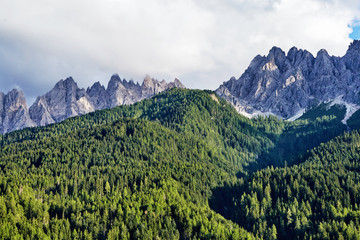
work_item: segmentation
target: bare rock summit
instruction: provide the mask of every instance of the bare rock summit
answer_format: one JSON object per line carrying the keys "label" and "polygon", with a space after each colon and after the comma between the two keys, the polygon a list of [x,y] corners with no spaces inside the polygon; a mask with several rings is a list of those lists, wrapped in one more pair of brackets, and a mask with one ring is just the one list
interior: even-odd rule
{"label": "bare rock summit", "polygon": [[13,90],[6,94],[0,92],[0,132],[5,133],[20,129],[27,127],[32,127],[36,125],[30,117],[28,109],[23,92],[14,88]]}
{"label": "bare rock summit", "polygon": [[148,76],[146,76],[142,85],[136,83],[132,80],[128,81],[120,78],[116,73],[111,78],[106,89],[104,86],[97,82],[87,89],[79,88],[77,84],[72,77],[57,82],[53,88],[47,93],[36,98],[35,102],[28,109],[23,92],[15,89],[7,94],[0,92],[0,134],[2,134],[27,127],[42,126],[59,122],[67,118],[81,115],[98,110],[115,107],[121,105],[129,105],[174,87],[185,88],[177,78],[174,82],[167,83],[163,80],[159,81]]}
{"label": "bare rock summit", "polygon": [[256,56],[252,61],[244,73],[237,79],[233,77],[228,81],[223,83],[216,91],[219,96],[227,100],[236,108],[238,112],[250,117],[261,115],[275,115],[284,119],[295,119],[308,109],[324,102],[336,101],[348,107],[349,106],[360,107],[360,101],[359,97],[360,87],[360,41],[354,40],[350,45],[346,53],[343,57],[330,56],[325,49],[320,50],[315,58],[310,52],[292,47],[287,54],[279,48],[273,47],[267,56]]}

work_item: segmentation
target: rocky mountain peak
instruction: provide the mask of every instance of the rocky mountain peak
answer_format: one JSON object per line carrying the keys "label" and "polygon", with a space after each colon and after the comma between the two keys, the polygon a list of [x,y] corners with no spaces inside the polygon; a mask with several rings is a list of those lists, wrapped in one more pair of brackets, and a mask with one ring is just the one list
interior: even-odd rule
{"label": "rocky mountain peak", "polygon": [[15,89],[6,94],[0,92],[0,134],[4,133],[25,127],[38,126],[42,126],[58,122],[70,117],[82,115],[97,110],[114,107],[125,104],[132,104],[145,98],[151,97],[155,94],[173,87],[184,87],[181,82],[177,79],[169,84],[164,80],[160,82],[146,75],[143,84],[136,83],[132,80],[128,81],[120,78],[118,74],[113,74],[106,89],[100,82],[95,82],[92,86],[85,89],[79,87],[71,76],[63,80],[58,81],[52,89],[44,95],[37,97],[32,106],[28,110],[23,92]]}
{"label": "rocky mountain peak", "polygon": [[105,87],[104,86],[99,83],[101,82],[95,82],[92,86],[87,88],[87,93],[89,94],[93,92],[93,93],[103,90],[105,91]]}
{"label": "rocky mountain peak", "polygon": [[25,97],[23,91],[17,89],[13,89],[6,95],[4,100],[5,108],[9,109],[14,108],[16,108],[27,105],[26,104],[26,102]]}
{"label": "rocky mountain peak", "polygon": [[320,49],[317,54],[317,56],[322,55],[326,55],[324,56],[330,57],[326,49]]}
{"label": "rocky mountain peak", "polygon": [[349,46],[349,47],[344,57],[342,57],[342,61],[343,61],[347,69],[354,72],[360,72],[360,40],[354,40]]}
{"label": "rocky mountain peak", "polygon": [[118,74],[113,74],[111,77],[111,78],[108,84],[107,90],[116,88],[119,84],[120,82],[121,84],[121,79]]}
{"label": "rocky mountain peak", "polygon": [[95,82],[91,87],[86,90],[86,93],[89,97],[90,101],[96,110],[107,108],[108,104],[107,99],[109,98],[108,94],[109,95],[104,86],[99,83],[101,82]]}
{"label": "rocky mountain peak", "polygon": [[351,43],[350,44],[347,52],[349,53],[350,52],[360,53],[360,40],[355,40]]}
{"label": "rocky mountain peak", "polygon": [[278,60],[283,58],[286,57],[285,52],[280,48],[275,46],[271,48],[268,55],[268,58],[275,59],[277,59]]}
{"label": "rocky mountain peak", "polygon": [[312,71],[313,77],[317,77],[329,75],[333,74],[334,68],[334,64],[331,58],[328,53],[325,49],[321,49],[317,54],[317,56],[316,56],[313,68],[313,73]]}
{"label": "rocky mountain peak", "polygon": [[13,89],[8,94],[0,93],[0,132],[5,133],[27,127],[35,126],[34,122],[30,118],[24,94],[21,90]]}
{"label": "rocky mountain peak", "polygon": [[342,101],[348,104],[360,104],[358,97],[360,86],[360,76],[358,73],[360,70],[360,41],[354,41],[350,46],[348,51],[343,58],[330,56],[324,48],[318,52],[316,58],[308,51],[293,47],[289,50],[287,56],[280,48],[274,47],[269,51],[268,56],[264,57],[259,55],[254,58],[247,69],[239,79],[232,78],[219,87],[216,91],[218,95],[224,98],[234,105],[239,112],[247,116],[265,115],[272,114],[286,119],[292,117],[308,108],[325,101],[330,101],[341,96]]}
{"label": "rocky mountain peak", "polygon": [[166,91],[167,89],[176,88],[185,88],[185,86],[181,83],[179,79],[175,78],[173,82],[168,83],[168,85],[163,79],[162,83],[164,81],[164,83],[162,85],[166,84],[165,85]]}
{"label": "rocky mountain peak", "polygon": [[[127,88],[135,88],[140,86],[138,84],[134,84],[136,83],[132,80],[127,81],[126,79],[123,79],[121,82],[124,87]],[[139,86],[136,86],[137,85]]]}
{"label": "rocky mountain peak", "polygon": [[313,65],[315,59],[313,55],[309,52],[307,50],[297,49],[296,47],[292,47],[288,52],[287,57],[292,65],[296,67],[300,67],[302,69],[306,68],[309,66]]}
{"label": "rocky mountain peak", "polygon": [[143,81],[142,87],[145,88],[153,88],[155,83],[155,79],[151,78],[151,76],[150,75],[146,75]]}
{"label": "rocky mountain peak", "polygon": [[29,112],[31,117],[37,125],[42,126],[61,121],[69,117],[81,115],[95,110],[94,106],[90,102],[89,96],[84,89],[80,89],[75,81],[70,77],[64,80],[61,80],[55,84],[54,88],[44,95],[37,98],[34,104],[30,107]]}
{"label": "rocky mountain peak", "polygon": [[290,59],[294,59],[298,53],[302,51],[301,48],[299,51],[297,47],[293,46],[294,47],[290,48],[287,54],[287,57]]}
{"label": "rocky mountain peak", "polygon": [[77,88],[77,83],[74,81],[72,77],[69,77],[64,80],[61,80],[56,83],[54,87],[54,89],[62,89]]}
{"label": "rocky mountain peak", "polygon": [[174,83],[175,87],[180,88],[185,88],[185,87],[181,82],[179,79],[175,78]]}

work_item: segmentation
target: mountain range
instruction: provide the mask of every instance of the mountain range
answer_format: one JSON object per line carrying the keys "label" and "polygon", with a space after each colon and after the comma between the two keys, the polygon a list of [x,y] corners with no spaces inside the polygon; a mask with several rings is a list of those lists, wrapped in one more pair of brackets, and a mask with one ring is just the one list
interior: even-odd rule
{"label": "mountain range", "polygon": [[120,78],[116,73],[111,78],[106,89],[98,81],[87,89],[79,88],[76,82],[70,77],[64,80],[57,82],[53,89],[44,95],[38,97],[32,105],[28,108],[23,91],[15,89],[6,94],[0,92],[0,134],[2,134],[27,127],[42,126],[59,122],[67,118],[81,115],[101,109],[110,108],[121,105],[129,105],[174,87],[181,88],[185,86],[177,79],[167,84],[165,80],[159,81],[148,76],[146,76],[142,84],[136,83],[132,80],[128,81]]}
{"label": "mountain range", "polygon": [[[293,120],[297,119],[310,109],[318,106],[322,103],[329,103],[330,107],[335,104],[346,106],[346,112],[342,121],[345,125],[348,119],[360,108],[359,94],[360,90],[360,40],[354,40],[343,57],[330,56],[325,49],[320,50],[315,57],[310,52],[294,47],[289,50],[287,54],[281,49],[277,47],[273,47],[267,56],[256,56],[251,62],[249,66],[239,79],[232,77],[229,81],[225,82],[216,90],[216,94],[233,105],[238,112],[248,117],[252,117],[260,115],[274,115],[281,119]],[[6,94],[0,92],[0,134],[9,132],[27,127],[42,126],[59,122],[67,118],[81,115],[98,110],[123,105],[129,105],[174,87],[184,88],[183,84],[177,79],[173,82],[168,83],[146,76],[141,85],[132,81],[123,80],[115,73],[111,78],[106,89],[98,81],[87,89],[79,88],[74,80],[70,77],[57,83],[54,88],[44,95],[38,97],[32,106],[28,108],[22,91],[15,89]]]}
{"label": "mountain range", "polygon": [[223,83],[216,91],[218,95],[224,98],[233,105],[241,113],[249,117],[260,115],[275,115],[281,118],[293,120],[300,116],[307,110],[324,102],[332,102],[346,106],[347,110],[344,122],[357,110],[360,108],[359,102],[360,82],[360,40],[354,40],[350,45],[346,53],[343,57],[330,56],[325,49],[320,50],[315,58],[310,52],[294,47],[289,50],[287,54],[279,48],[273,47],[267,56],[256,56],[251,62],[249,66],[239,79],[233,77],[228,81]]}

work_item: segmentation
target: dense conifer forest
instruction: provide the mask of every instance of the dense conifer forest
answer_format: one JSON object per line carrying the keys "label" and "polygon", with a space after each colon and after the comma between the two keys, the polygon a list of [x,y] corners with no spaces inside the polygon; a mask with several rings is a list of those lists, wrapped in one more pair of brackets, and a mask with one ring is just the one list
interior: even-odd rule
{"label": "dense conifer forest", "polygon": [[174,89],[135,104],[99,111],[44,127],[24,129],[0,136],[0,235],[2,239],[261,239],[360,239],[360,233],[360,177],[359,172],[360,137],[357,129],[360,125],[355,117],[350,119],[348,128],[340,122],[346,111],[339,107],[323,108],[319,111],[310,111],[301,119],[291,122],[271,117],[261,117],[249,119],[238,114],[233,107],[210,91]]}

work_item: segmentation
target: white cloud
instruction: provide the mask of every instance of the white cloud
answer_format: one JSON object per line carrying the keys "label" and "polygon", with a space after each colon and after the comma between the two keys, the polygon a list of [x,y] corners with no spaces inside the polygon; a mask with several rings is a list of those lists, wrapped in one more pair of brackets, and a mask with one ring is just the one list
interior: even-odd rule
{"label": "white cloud", "polygon": [[293,46],[310,50],[314,55],[321,48],[327,49],[330,54],[343,55],[350,41],[348,36],[352,29],[348,27],[359,14],[359,6],[357,1],[317,0],[175,0],[86,0],[46,0],[0,0],[0,91],[8,91],[17,84],[24,89],[29,97],[47,92],[59,79],[72,75],[81,87],[86,87],[99,80],[105,85],[111,74],[117,72],[120,76],[140,81],[147,73],[155,77],[170,80],[177,76],[189,87],[214,89],[233,75],[239,77],[256,54],[266,54],[271,47],[275,45],[286,51]]}

